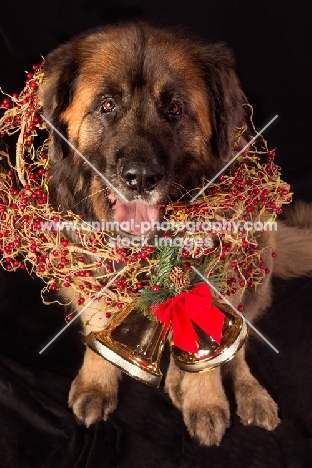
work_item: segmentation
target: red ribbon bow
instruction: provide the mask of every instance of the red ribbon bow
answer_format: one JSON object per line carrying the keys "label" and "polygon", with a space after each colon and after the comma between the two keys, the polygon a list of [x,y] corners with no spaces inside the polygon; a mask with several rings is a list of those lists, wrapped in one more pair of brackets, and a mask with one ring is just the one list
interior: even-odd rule
{"label": "red ribbon bow", "polygon": [[193,287],[191,291],[187,292],[181,292],[176,296],[165,301],[159,305],[155,305],[151,308],[160,321],[168,325],[172,324],[173,339],[174,345],[187,352],[194,353],[198,353],[198,344],[199,338],[193,326],[192,321],[196,324],[219,344],[221,340],[224,320],[224,315],[218,308],[213,305],[210,289],[206,283],[202,283]]}

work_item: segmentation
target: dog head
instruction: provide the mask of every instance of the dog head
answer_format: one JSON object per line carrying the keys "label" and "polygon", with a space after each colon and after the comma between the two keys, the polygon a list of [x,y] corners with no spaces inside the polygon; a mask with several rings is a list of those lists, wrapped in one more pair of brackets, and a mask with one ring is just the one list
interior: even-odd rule
{"label": "dog head", "polygon": [[[142,24],[104,28],[82,36],[60,47],[48,55],[44,67],[45,78],[41,91],[44,115],[78,151],[76,151],[55,133],[51,132],[50,159],[52,164],[50,190],[54,204],[101,219],[106,218],[109,202],[115,202],[116,215],[122,218],[127,211],[140,212],[141,219],[155,217],[160,205],[172,200],[199,186],[204,178],[209,178],[225,165],[231,155],[230,136],[235,126],[241,123],[244,98],[235,73],[232,55],[223,44],[206,45]],[[93,166],[88,165],[81,155]]]}

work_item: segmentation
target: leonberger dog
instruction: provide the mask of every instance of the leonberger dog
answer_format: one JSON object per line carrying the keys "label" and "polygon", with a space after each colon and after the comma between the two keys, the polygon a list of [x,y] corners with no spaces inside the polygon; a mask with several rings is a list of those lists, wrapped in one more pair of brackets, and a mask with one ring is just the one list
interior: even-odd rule
{"label": "leonberger dog", "polygon": [[[181,188],[187,193],[201,184],[203,179],[211,179],[231,158],[231,134],[236,126],[241,126],[244,121],[243,105],[246,100],[235,72],[233,56],[224,44],[206,44],[186,38],[180,34],[139,23],[106,27],[84,34],[52,51],[46,58],[41,96],[44,116],[128,199],[128,204],[117,196],[65,141],[52,131],[49,155],[51,165],[50,196],[54,206],[86,215],[88,219],[105,220],[112,202],[119,221],[130,215],[145,220],[156,218],[160,206],[181,197]],[[237,412],[243,424],[252,424],[272,431],[279,424],[278,407],[266,390],[253,377],[245,360],[243,347],[225,366],[203,373],[188,373],[180,370],[171,359],[164,386],[174,405],[182,411],[185,424],[190,434],[202,445],[219,444],[230,423],[229,404],[222,385],[221,371],[231,375],[237,403]],[[72,384],[69,396],[69,404],[79,421],[88,426],[101,419],[106,420],[117,406],[118,381],[121,377],[121,371],[87,348],[82,368]],[[268,239],[278,255],[274,265],[276,274],[284,277],[305,274],[312,266],[306,258],[308,240],[301,229],[296,229],[297,245],[293,240],[292,228],[282,224],[277,232],[277,238]],[[255,292],[250,291],[244,296],[245,316],[253,322],[270,303],[270,274],[267,279]],[[295,224],[307,215],[302,206],[290,223]],[[264,261],[273,270],[271,254]],[[288,256],[291,249],[297,249],[293,260]]]}

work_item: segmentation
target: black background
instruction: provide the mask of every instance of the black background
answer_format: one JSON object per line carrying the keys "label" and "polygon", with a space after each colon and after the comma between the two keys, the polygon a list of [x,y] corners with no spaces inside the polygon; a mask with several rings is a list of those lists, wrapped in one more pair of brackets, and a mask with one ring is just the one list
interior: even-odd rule
{"label": "black background", "polygon": [[[101,422],[88,429],[77,425],[65,401],[70,383],[81,363],[83,348],[78,326],[74,326],[41,356],[37,352],[62,326],[65,312],[61,307],[43,307],[40,298],[40,282],[30,278],[24,272],[4,275],[1,271],[0,296],[0,388],[0,466],[16,468],[23,467],[179,467],[312,467],[311,392],[312,388],[311,367],[311,280],[275,281],[273,306],[259,325],[281,351],[278,356],[258,341],[252,340],[247,355],[253,372],[272,394],[280,406],[283,424],[272,433],[253,427],[243,427],[239,422],[233,405],[233,424],[220,447],[200,447],[188,437],[180,414],[161,391],[152,389],[126,377],[121,386],[119,407],[107,423]],[[188,34],[209,41],[225,41],[232,49],[237,59],[237,69],[242,85],[255,111],[255,122],[258,130],[276,114],[280,116],[265,134],[271,148],[277,147],[277,162],[282,166],[284,179],[291,182],[297,198],[311,199],[312,165],[310,136],[312,123],[311,111],[312,45],[312,4],[303,0],[245,1],[241,0],[145,1],[58,0],[53,2],[47,0],[22,2],[11,0],[0,5],[0,86],[7,92],[20,91],[24,82],[24,73],[52,48],[87,28],[124,19],[141,19],[169,27],[179,27]],[[169,357],[166,352],[162,364],[165,368]]]}

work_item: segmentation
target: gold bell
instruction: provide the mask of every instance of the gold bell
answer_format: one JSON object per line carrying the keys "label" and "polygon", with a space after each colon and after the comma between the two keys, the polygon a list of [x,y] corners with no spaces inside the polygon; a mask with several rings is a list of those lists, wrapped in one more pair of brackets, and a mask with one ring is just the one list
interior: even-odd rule
{"label": "gold bell", "polygon": [[159,367],[160,358],[163,351],[167,333],[169,326],[163,324],[157,320],[153,320],[139,312],[130,305],[116,314],[109,324],[102,330],[98,332],[92,332],[85,337],[85,342],[92,350],[127,374],[149,385],[159,387],[162,378],[162,374]]}
{"label": "gold bell", "polygon": [[198,348],[198,352],[194,354],[182,350],[171,343],[171,350],[175,363],[183,370],[189,372],[202,372],[211,370],[219,366],[233,358],[235,354],[243,344],[247,336],[247,323],[232,308],[224,304],[221,304],[214,301],[214,305],[220,309],[225,315],[220,345],[209,336],[199,327],[194,322],[193,325],[199,338]]}

